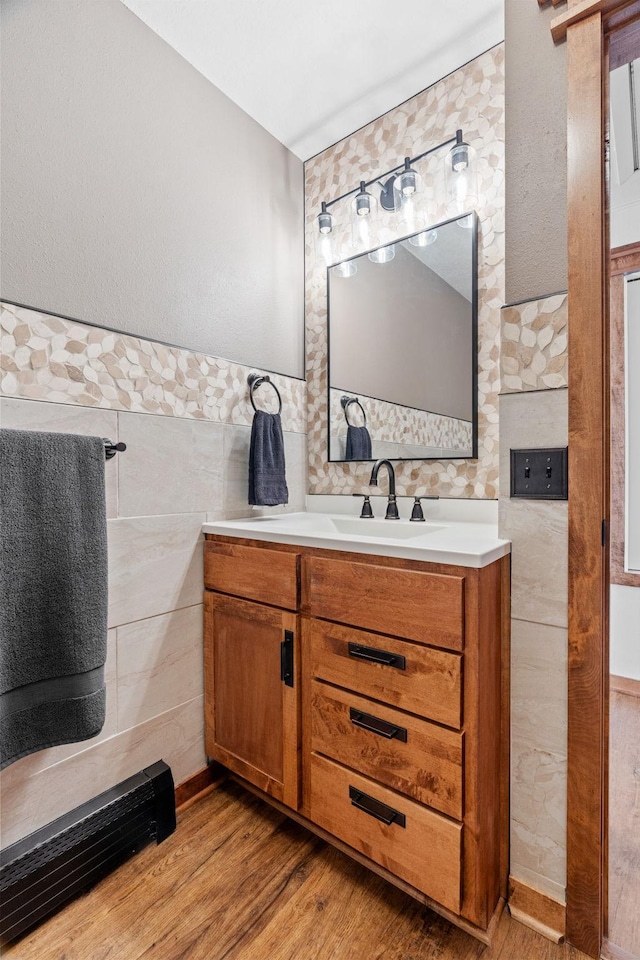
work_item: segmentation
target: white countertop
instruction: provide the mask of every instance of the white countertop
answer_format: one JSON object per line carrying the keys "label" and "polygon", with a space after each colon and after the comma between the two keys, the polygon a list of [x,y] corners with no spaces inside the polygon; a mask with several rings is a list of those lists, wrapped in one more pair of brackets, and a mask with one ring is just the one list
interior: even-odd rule
{"label": "white countertop", "polygon": [[497,537],[497,525],[493,523],[434,520],[411,522],[407,519],[393,520],[378,519],[362,520],[355,511],[351,515],[308,512],[261,516],[235,520],[206,522],[202,529],[204,533],[230,537],[234,537],[415,560],[458,565],[477,568],[485,566],[510,553],[510,542]]}

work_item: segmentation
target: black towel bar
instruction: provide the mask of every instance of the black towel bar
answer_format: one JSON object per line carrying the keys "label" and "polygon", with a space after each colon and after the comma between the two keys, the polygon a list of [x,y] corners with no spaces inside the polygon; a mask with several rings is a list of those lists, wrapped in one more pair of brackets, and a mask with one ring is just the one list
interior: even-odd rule
{"label": "black towel bar", "polygon": [[258,412],[254,398],[254,392],[261,384],[266,383],[270,385],[274,389],[279,401],[278,415],[282,410],[282,399],[279,390],[268,375],[261,375],[253,373],[246,378],[250,388],[250,401],[254,411]]}
{"label": "black towel bar", "polygon": [[122,442],[115,443],[111,440],[107,438],[103,438],[103,441],[105,449],[105,459],[110,459],[114,457],[117,452],[124,452],[126,449],[126,444]]}

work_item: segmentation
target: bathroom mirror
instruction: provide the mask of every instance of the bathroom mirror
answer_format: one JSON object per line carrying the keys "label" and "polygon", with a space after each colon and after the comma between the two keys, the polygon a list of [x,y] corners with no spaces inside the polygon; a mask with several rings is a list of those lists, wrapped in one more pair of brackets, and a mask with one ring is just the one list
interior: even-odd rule
{"label": "bathroom mirror", "polygon": [[389,459],[453,459],[477,457],[477,216],[473,213],[434,226],[340,262],[328,269],[329,461]]}

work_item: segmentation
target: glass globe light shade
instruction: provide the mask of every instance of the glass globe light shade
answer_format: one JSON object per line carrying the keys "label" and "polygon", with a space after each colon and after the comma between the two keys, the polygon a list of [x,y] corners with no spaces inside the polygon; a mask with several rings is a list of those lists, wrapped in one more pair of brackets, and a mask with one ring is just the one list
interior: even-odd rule
{"label": "glass globe light shade", "polygon": [[395,256],[395,244],[389,244],[391,245],[384,246],[370,252],[368,255],[369,260],[375,263],[386,263],[391,261]]}
{"label": "glass globe light shade", "polygon": [[351,261],[343,261],[338,263],[332,268],[335,275],[342,278],[346,278],[354,276],[357,272],[357,266],[355,262]]}
{"label": "glass globe light shade", "polygon": [[417,234],[409,238],[410,245],[411,244],[418,247],[425,247],[430,245],[436,241],[438,236],[437,230],[431,229]]}

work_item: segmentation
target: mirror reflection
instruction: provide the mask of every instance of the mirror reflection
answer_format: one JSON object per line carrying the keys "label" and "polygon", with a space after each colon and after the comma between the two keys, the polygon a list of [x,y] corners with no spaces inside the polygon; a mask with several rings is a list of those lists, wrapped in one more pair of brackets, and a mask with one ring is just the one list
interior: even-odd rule
{"label": "mirror reflection", "polygon": [[432,227],[328,268],[329,392],[329,460],[334,461],[355,460],[468,458],[477,456],[477,387],[476,364],[477,334],[477,219],[474,213]]}

